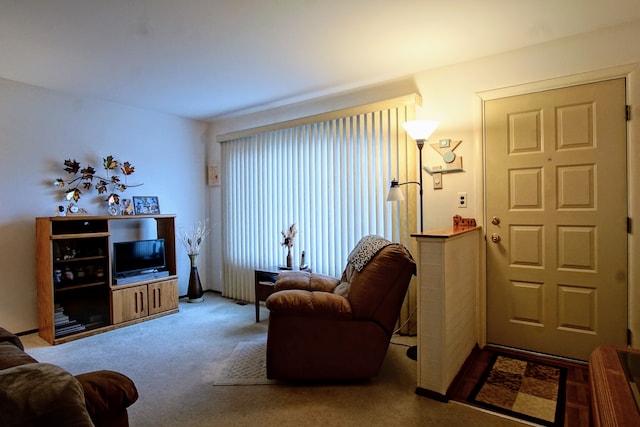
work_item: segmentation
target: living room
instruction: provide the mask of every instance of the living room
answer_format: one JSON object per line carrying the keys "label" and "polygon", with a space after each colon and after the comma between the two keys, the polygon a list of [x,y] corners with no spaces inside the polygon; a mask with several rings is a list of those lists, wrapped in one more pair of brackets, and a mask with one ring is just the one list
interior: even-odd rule
{"label": "living room", "polygon": [[[628,76],[628,102],[631,106],[632,121],[637,118],[638,74],[635,64],[640,63],[640,47],[631,42],[640,36],[640,12],[634,3],[622,1],[623,18],[610,21],[592,31],[557,38],[545,36],[545,23],[530,22],[530,42],[513,49],[460,58],[455,62],[414,70],[388,55],[398,71],[390,78],[343,85],[333,90],[309,90],[315,95],[281,100],[259,110],[255,105],[211,119],[204,116],[197,119],[115,101],[73,90],[47,87],[45,78],[23,81],[19,73],[21,64],[25,63],[45,74],[74,60],[82,70],[82,58],[62,55],[60,50],[50,59],[44,41],[25,36],[10,39],[3,36],[3,60],[0,75],[0,126],[3,136],[3,195],[1,241],[12,243],[3,245],[0,266],[4,274],[0,302],[0,325],[18,334],[37,330],[37,300],[35,278],[34,217],[54,216],[61,199],[51,182],[63,174],[63,161],[70,158],[97,165],[103,157],[110,155],[133,164],[136,169],[128,183],[144,185],[126,190],[126,196],[158,196],[161,212],[175,214],[177,224],[186,227],[207,216],[214,228],[200,258],[199,270],[204,289],[222,293],[221,186],[207,186],[207,165],[221,163],[218,136],[230,133],[415,93],[421,94],[423,100],[416,117],[439,120],[440,125],[432,137],[434,141],[445,138],[464,141],[457,152],[464,160],[464,173],[448,175],[443,190],[425,188],[424,217],[426,230],[450,224],[452,215],[460,212],[452,201],[459,192],[467,192],[470,203],[464,215],[484,224],[483,197],[482,94],[515,94],[609,78],[620,75]],[[635,266],[640,265],[639,236],[630,234],[628,327],[636,337],[640,332],[639,287]],[[637,152],[638,129],[631,124],[629,128],[629,217],[635,218],[638,209],[634,191],[640,168]],[[189,258],[179,246],[177,257],[180,296],[187,295]],[[106,211],[98,194],[86,192],[79,203],[92,215],[104,215]],[[1,13],[0,28],[12,28],[20,23],[20,16]],[[426,38],[431,31],[429,16],[414,22]],[[425,164],[440,163],[437,152],[424,150]],[[463,44],[474,44],[473,34],[464,33]],[[447,23],[454,33],[459,31],[455,17]],[[108,81],[110,70],[104,69],[98,79]],[[126,93],[132,87],[116,87],[115,92]],[[250,64],[260,80],[259,64]],[[26,61],[31,56],[37,56],[42,62]],[[9,51],[23,52],[15,56],[4,55]],[[153,89],[147,89],[149,100],[154,98]],[[73,77],[80,82],[87,77],[80,74]],[[24,167],[33,167],[34,171],[25,173]],[[498,32],[496,38],[509,36]]]}

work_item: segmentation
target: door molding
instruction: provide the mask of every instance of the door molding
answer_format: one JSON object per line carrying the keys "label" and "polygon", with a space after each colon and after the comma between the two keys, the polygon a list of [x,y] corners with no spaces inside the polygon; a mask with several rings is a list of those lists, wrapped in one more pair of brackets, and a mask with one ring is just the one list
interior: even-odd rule
{"label": "door molding", "polygon": [[[630,122],[627,122],[627,187],[628,215],[632,220],[632,233],[628,235],[628,304],[627,311],[628,323],[632,336],[631,347],[640,348],[640,200],[634,200],[633,194],[640,199],[640,134],[640,125],[633,126],[629,124],[640,122],[640,62],[603,69],[569,75],[483,91],[476,92],[474,106],[474,139],[483,143],[475,145],[475,154],[476,210],[479,224],[483,224],[483,231],[486,240],[485,169],[486,159],[486,140],[484,132],[484,103],[490,100],[590,83],[622,77],[626,79],[626,92],[627,102],[631,107]],[[478,297],[479,323],[478,333],[479,345],[483,348],[486,344],[487,327],[486,264],[486,247],[482,244],[480,262],[480,288]]]}

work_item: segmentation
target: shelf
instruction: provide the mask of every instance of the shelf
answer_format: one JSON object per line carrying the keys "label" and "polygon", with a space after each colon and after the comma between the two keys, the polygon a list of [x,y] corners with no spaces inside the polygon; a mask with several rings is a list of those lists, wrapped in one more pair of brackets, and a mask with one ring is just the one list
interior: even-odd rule
{"label": "shelf", "polygon": [[95,221],[100,220],[104,221],[119,220],[123,220],[142,219],[147,218],[156,219],[171,218],[175,218],[176,214],[145,214],[143,215],[100,215],[96,216],[88,215],[72,215],[62,216],[46,217],[51,221],[59,222],[74,221]]}
{"label": "shelf", "polygon": [[[175,215],[160,215],[40,217],[36,218],[36,270],[38,314],[38,327],[40,336],[51,344],[59,344],[161,316],[178,312],[178,290],[175,247]],[[130,284],[140,288],[126,297],[119,286],[111,286],[111,261],[112,239],[111,228],[113,221],[132,221],[127,227],[133,229],[148,225],[141,223],[155,220],[157,238],[165,238],[166,264],[169,276]],[[137,303],[149,311],[135,319],[126,320],[130,312],[129,305]],[[124,321],[114,322],[116,312]],[[135,231],[129,233],[135,236]]]}
{"label": "shelf", "polygon": [[78,323],[83,328],[68,329],[70,330],[62,331],[56,330],[55,339],[57,339],[71,336],[76,335],[80,333],[84,333],[109,326],[109,323],[106,321],[101,321],[99,322],[95,322],[90,324],[86,324]]}
{"label": "shelf", "polygon": [[55,292],[62,292],[80,289],[106,285],[106,281],[103,281],[99,282],[94,282],[64,286],[59,286],[55,288]]}
{"label": "shelf", "polygon": [[72,263],[85,261],[100,260],[106,260],[107,257],[104,255],[95,255],[97,256],[79,257],[66,259],[62,259],[54,260],[54,263],[58,264],[59,263],[63,264],[66,263]]}
{"label": "shelf", "polygon": [[107,237],[111,234],[108,232],[97,232],[95,233],[81,233],[73,234],[69,233],[61,234],[52,234],[51,237],[52,240],[76,239],[91,238]]}

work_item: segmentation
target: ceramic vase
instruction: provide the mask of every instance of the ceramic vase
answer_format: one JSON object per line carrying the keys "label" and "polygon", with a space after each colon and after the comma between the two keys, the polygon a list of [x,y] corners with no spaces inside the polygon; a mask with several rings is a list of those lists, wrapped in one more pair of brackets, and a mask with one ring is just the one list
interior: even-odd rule
{"label": "ceramic vase", "polygon": [[189,303],[196,303],[204,301],[203,295],[203,291],[201,285],[197,268],[197,254],[190,254],[191,267],[188,286],[188,290],[187,295]]}
{"label": "ceramic vase", "polygon": [[293,266],[293,262],[292,258],[291,249],[292,248],[288,247],[287,259],[286,266],[287,264],[287,268],[291,269]]}

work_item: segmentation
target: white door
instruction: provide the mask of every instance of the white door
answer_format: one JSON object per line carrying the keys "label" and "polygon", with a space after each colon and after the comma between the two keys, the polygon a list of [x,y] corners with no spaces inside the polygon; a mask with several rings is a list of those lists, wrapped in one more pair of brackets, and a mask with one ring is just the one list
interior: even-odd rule
{"label": "white door", "polygon": [[602,344],[625,345],[627,325],[627,224],[625,79],[616,79],[601,82],[493,100],[485,102],[485,168],[487,235],[487,341],[491,343],[578,359],[587,360],[592,350]]}

